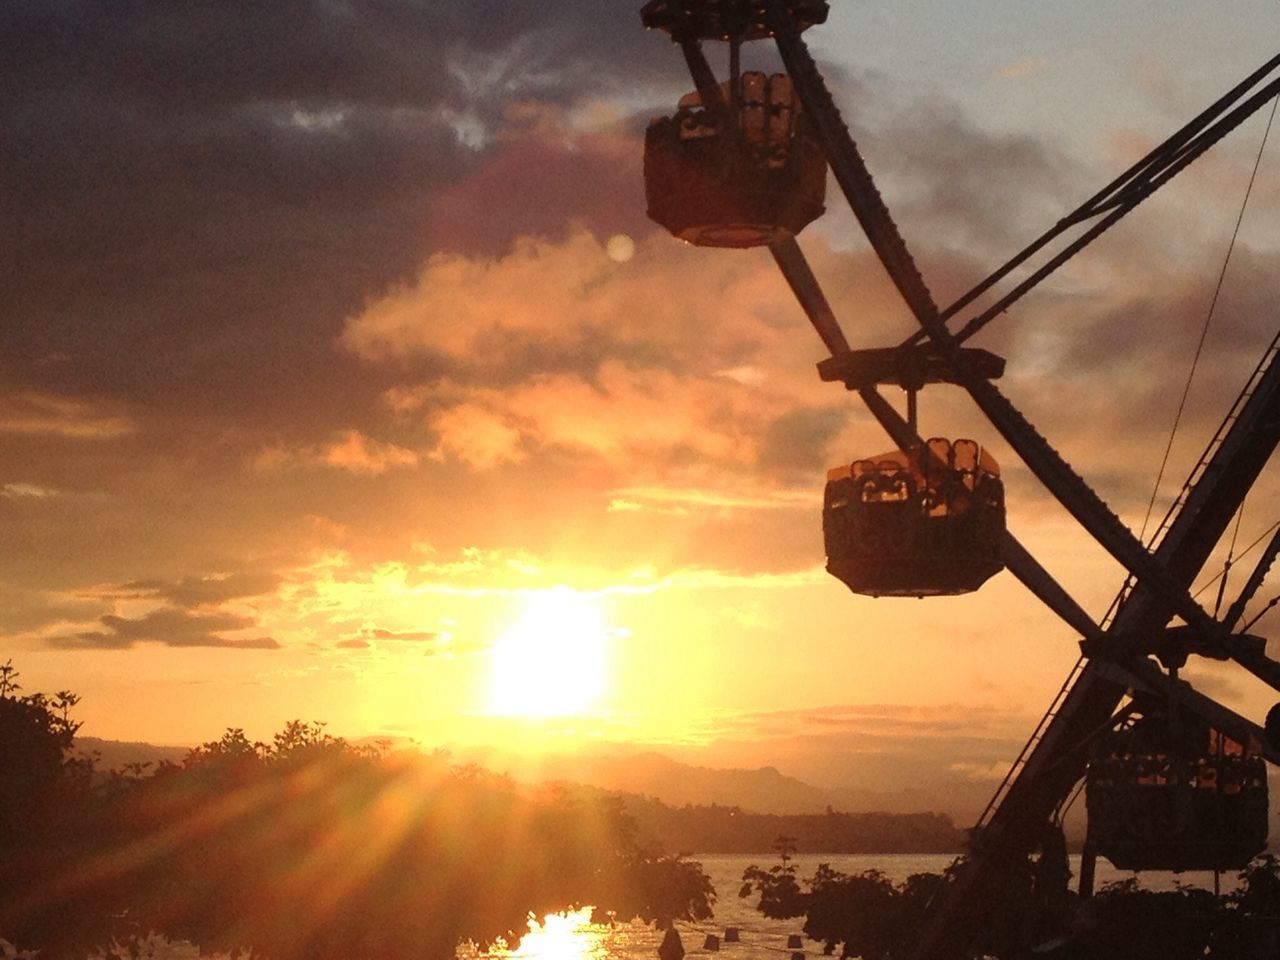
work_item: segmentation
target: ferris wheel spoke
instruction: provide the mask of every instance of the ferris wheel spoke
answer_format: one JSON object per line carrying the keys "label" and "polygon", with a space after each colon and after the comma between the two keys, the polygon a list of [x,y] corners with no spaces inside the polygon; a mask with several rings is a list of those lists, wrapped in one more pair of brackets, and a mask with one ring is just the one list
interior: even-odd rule
{"label": "ferris wheel spoke", "polygon": [[1199,628],[1209,628],[1212,618],[1153,558],[1137,538],[1022,414],[990,381],[972,374],[955,341],[938,321],[926,323],[929,334],[941,350],[952,358],[959,382],[965,387],[983,412],[1045,486],[1085,529],[1144,586],[1161,597],[1175,613]]}
{"label": "ferris wheel spoke", "polygon": [[922,329],[954,369],[956,379],[1034,473],[1082,526],[1147,589],[1159,596],[1174,613],[1209,636],[1221,630],[1178,581],[1153,560],[1146,548],[1007,398],[987,378],[976,372],[942,318],[817,68],[785,5],[773,2],[769,9],[776,42],[795,87],[825,146],[829,162],[864,232]]}
{"label": "ferris wheel spoke", "polygon": [[825,147],[828,163],[851,208],[895,286],[916,316],[937,315],[937,306],[878,190],[789,11],[784,4],[774,2],[769,7],[770,22],[780,54],[799,96]]}
{"label": "ferris wheel spoke", "polygon": [[772,243],[769,249],[783,275],[817,333],[833,356],[850,353],[850,346],[803,252],[794,237]]}

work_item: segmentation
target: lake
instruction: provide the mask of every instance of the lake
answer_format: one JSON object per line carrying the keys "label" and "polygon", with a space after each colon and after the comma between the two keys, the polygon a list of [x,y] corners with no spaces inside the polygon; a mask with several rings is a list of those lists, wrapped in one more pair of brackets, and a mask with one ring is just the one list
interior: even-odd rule
{"label": "lake", "polygon": [[[694,855],[711,879],[717,893],[714,920],[677,926],[687,954],[697,960],[788,960],[795,951],[787,946],[788,937],[800,934],[803,918],[779,921],[766,919],[754,910],[755,897],[738,898],[743,871],[752,864],[767,868],[779,862],[773,855],[704,855]],[[460,960],[655,960],[660,933],[636,923],[609,927],[591,924],[584,913],[548,918],[543,926],[526,937],[517,950],[485,954],[466,949],[459,951]],[[941,872],[955,858],[950,855],[805,855],[793,858],[800,879],[810,876],[819,863],[829,863],[833,868],[850,874],[876,868],[897,884],[916,872]],[[1137,876],[1143,889],[1172,891],[1177,883],[1213,890],[1213,873],[1134,873],[1114,869],[1105,860],[1098,860],[1096,886]],[[821,958],[822,944],[805,940],[802,946],[807,958]],[[702,949],[707,934],[719,936],[722,940],[718,953]],[[723,943],[725,928],[738,927],[740,943]],[[1235,888],[1236,874],[1222,875],[1222,892]],[[1079,856],[1071,857],[1073,875],[1078,878]]]}
{"label": "lake", "polygon": [[[787,946],[789,936],[800,934],[803,918],[780,921],[766,919],[754,910],[755,897],[738,898],[743,871],[752,864],[767,868],[779,862],[774,855],[696,855],[717,891],[714,920],[677,924],[687,955],[695,960],[789,960],[794,950]],[[457,960],[654,960],[661,937],[657,930],[635,923],[609,927],[590,923],[587,912],[549,917],[514,950],[479,951],[473,947],[460,948]],[[950,855],[838,855],[803,855],[793,858],[800,879],[810,876],[818,865],[824,862],[849,875],[876,868],[897,884],[916,872],[941,872],[954,858]],[[1177,882],[1213,890],[1212,873],[1147,873],[1136,875],[1142,887],[1153,890],[1172,890]],[[198,953],[192,945],[157,941],[153,944],[155,960],[196,960]],[[740,943],[722,943],[718,953],[702,948],[709,933],[723,938],[726,926],[739,929]],[[1098,860],[1097,886],[1136,876],[1132,873],[1116,870],[1103,860]],[[804,940],[802,949],[808,960],[822,957],[820,943]],[[1223,892],[1235,887],[1235,873],[1222,876]],[[0,940],[0,960],[13,957]],[[1079,856],[1071,857],[1073,873],[1078,877]]]}

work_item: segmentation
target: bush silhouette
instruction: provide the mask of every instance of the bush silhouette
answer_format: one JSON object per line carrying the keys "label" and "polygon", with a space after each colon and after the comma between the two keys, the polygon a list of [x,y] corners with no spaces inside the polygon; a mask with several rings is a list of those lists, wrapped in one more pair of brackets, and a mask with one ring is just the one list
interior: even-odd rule
{"label": "bush silhouette", "polygon": [[[696,863],[644,852],[618,804],[574,802],[561,793],[531,794],[476,767],[451,767],[439,756],[360,749],[325,733],[322,724],[292,722],[268,744],[251,741],[237,728],[190,752],[182,763],[88,780],[65,760],[74,733],[48,701],[3,697],[0,737],[11,737],[31,760],[23,782],[32,810],[4,810],[15,868],[0,880],[0,935],[23,948],[39,948],[43,958],[78,957],[91,949],[127,948],[151,934],[192,942],[203,951],[249,952],[265,960],[395,960],[404,956],[451,958],[460,940],[517,941],[532,916],[592,904],[599,916],[660,922],[709,917],[714,891]],[[33,810],[46,810],[36,831]]]}

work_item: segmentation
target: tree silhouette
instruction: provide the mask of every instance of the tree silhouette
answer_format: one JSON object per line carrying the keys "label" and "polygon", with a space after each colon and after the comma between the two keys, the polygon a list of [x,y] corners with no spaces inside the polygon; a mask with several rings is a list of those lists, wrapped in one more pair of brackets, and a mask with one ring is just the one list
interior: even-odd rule
{"label": "tree silhouette", "polygon": [[634,827],[616,803],[590,803],[555,793],[533,794],[478,768],[451,768],[439,757],[354,747],[313,722],[292,721],[268,743],[253,741],[238,727],[191,751],[182,761],[90,779],[69,754],[77,725],[68,718],[76,699],[70,694],[18,697],[11,664],[0,672],[0,749],[20,759],[6,775],[11,799],[1,810],[6,870],[0,872],[0,936],[23,948],[39,949],[42,960],[72,960],[90,952],[134,948],[151,933],[193,943],[204,952],[248,952],[263,960],[394,960],[415,956],[451,960],[460,940],[517,942],[531,916],[592,904],[598,916],[669,924],[676,920],[709,918],[715,894],[698,864],[640,849]]}

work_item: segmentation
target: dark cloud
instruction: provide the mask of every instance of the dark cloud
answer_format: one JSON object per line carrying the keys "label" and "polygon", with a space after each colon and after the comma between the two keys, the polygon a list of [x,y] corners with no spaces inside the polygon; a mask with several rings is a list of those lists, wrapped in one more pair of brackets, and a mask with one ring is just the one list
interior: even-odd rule
{"label": "dark cloud", "polygon": [[[0,482],[68,493],[28,504],[0,497],[9,538],[0,577],[15,584],[75,588],[127,579],[134,571],[163,572],[151,595],[186,607],[257,587],[182,580],[182,570],[234,568],[247,540],[269,545],[298,535],[299,516],[343,514],[366,534],[385,512],[384,502],[363,495],[371,479],[317,477],[302,495],[279,473],[243,477],[262,451],[310,449],[351,431],[415,447],[426,440],[412,424],[388,438],[381,396],[396,373],[362,365],[334,343],[346,319],[441,250],[502,251],[524,232],[554,234],[577,217],[601,231],[635,228],[642,218],[636,144],[580,150],[538,127],[540,113],[626,89],[629,105],[682,69],[664,36],[644,37],[635,3],[582,0],[553,4],[460,0],[285,0],[281,3],[184,4],[19,0],[0,7],[0,123],[7,148],[0,169],[0,212],[10,241],[0,245]],[[423,359],[414,370],[428,379],[440,372]],[[629,188],[633,203],[612,197]]]}
{"label": "dark cloud", "polygon": [[1019,249],[1080,200],[1068,188],[1080,185],[1079,170],[1057,146],[1028,135],[1008,135],[989,132],[955,103],[939,98],[902,105],[892,104],[867,141],[868,162],[881,173],[894,213],[901,221],[908,238],[918,237],[925,249],[945,246],[955,250],[980,251],[997,262]]}
{"label": "dark cloud", "polygon": [[[0,209],[14,241],[0,246],[0,378],[60,411],[39,434],[0,427],[0,480],[77,494],[23,504],[3,576],[70,587],[160,574],[126,588],[182,611],[268,592],[278,584],[268,572],[185,578],[182,571],[240,569],[233,559],[296,540],[303,515],[326,518],[368,560],[416,535],[445,547],[509,544],[555,550],[568,538],[588,557],[629,554],[643,540],[655,564],[793,569],[821,559],[819,514],[776,509],[745,521],[705,508],[679,515],[607,516],[605,488],[652,482],[722,483],[731,470],[774,485],[808,478],[818,496],[825,453],[846,415],[788,395],[763,412],[758,397],[705,377],[777,360],[775,333],[809,341],[793,303],[780,308],[756,281],[768,258],[678,249],[657,261],[642,210],[639,131],[650,108],[689,86],[668,38],[641,33],[633,0],[509,3],[502,0],[322,0],[188,5],[14,0],[0,10],[0,122],[8,149],[0,173]],[[860,140],[938,296],[960,290],[1073,202],[1079,174],[1055,145],[993,133],[946,101],[897,104],[850,75],[828,74],[842,104],[857,103]],[[1104,297],[1068,288],[984,333],[983,346],[1010,347],[1011,394],[1089,476],[1136,502],[1141,484],[1093,438],[1130,439],[1168,412],[1175,350],[1187,346],[1194,299],[1183,285],[1135,286]],[[409,317],[422,350],[354,357],[337,342],[346,321],[415,276],[433,304],[452,273],[464,276],[446,310]],[[855,336],[906,316],[864,249],[819,250],[829,294]],[[1240,259],[1242,287],[1224,301],[1225,351],[1241,354],[1264,313],[1275,258],[1260,253]],[[323,444],[355,433],[420,458],[413,470],[343,477],[323,464]],[[471,327],[458,314],[501,278],[504,255],[523,271]],[[494,453],[519,475],[481,481],[449,459]],[[389,413],[389,388],[436,387],[448,373],[454,390]],[[636,235],[636,258],[617,265],[581,236]],[[80,637],[80,645],[132,646],[143,618]],[[588,490],[582,468],[602,446],[618,472]],[[1031,338],[1056,323],[1068,345],[1046,361]],[[549,237],[549,249],[514,258],[512,241],[523,234]],[[171,635],[217,639],[221,627],[189,619]],[[635,116],[594,116],[585,102],[621,94],[614,108]],[[543,304],[548,317],[522,330],[507,317]],[[1215,391],[1232,377],[1216,360],[1202,374]],[[843,240],[842,199],[832,192],[833,236]],[[254,563],[281,569],[302,559],[277,555]],[[588,384],[567,403],[560,377]],[[499,392],[531,383],[507,409]],[[706,415],[670,426],[679,408]]]}
{"label": "dark cloud", "polygon": [[[0,10],[0,123],[6,131],[6,162],[0,170],[0,200],[13,241],[0,250],[5,324],[0,331],[0,362],[13,381],[82,396],[91,383],[98,394],[165,403],[168,413],[220,410],[244,420],[292,426],[301,410],[357,410],[372,396],[330,344],[343,319],[365,299],[412,270],[432,244],[468,243],[457,210],[482,232],[493,229],[461,184],[490,160],[508,103],[526,98],[557,103],[619,87],[640,60],[670,57],[663,43],[635,43],[639,19],[632,3],[510,4],[456,0],[290,0],[277,4],[58,3],[18,0]],[[506,243],[521,229],[557,226],[549,199],[543,220],[506,222]],[[525,197],[536,196],[548,164],[526,164]]]}
{"label": "dark cloud", "polygon": [[101,612],[102,606],[98,600],[76,598],[19,588],[0,582],[0,636],[23,634],[54,623],[82,622]]}
{"label": "dark cloud", "polygon": [[[35,0],[13,0],[0,14],[0,34],[13,88],[30,95],[47,90],[103,87],[139,98],[171,103],[182,110],[262,98],[313,102],[347,100],[398,106],[447,101],[460,94],[458,73],[478,59],[488,65],[487,82],[508,96],[528,87],[545,93],[569,86],[563,76],[589,69],[617,71],[642,56],[643,44],[632,43],[639,19],[634,5],[622,0],[574,0],[553,5],[485,0],[286,0],[268,5],[242,0],[218,4],[168,4],[155,0],[120,5],[96,0],[50,4]],[[469,93],[485,84],[473,76]]]}
{"label": "dark cloud", "polygon": [[716,720],[714,734],[725,739],[766,735],[771,736],[863,738],[869,743],[882,741],[893,742],[905,737],[937,738],[942,737],[971,738],[984,741],[989,737],[1004,738],[1026,718],[1012,712],[992,707],[942,705],[925,707],[900,704],[839,704],[802,709],[765,711],[739,714]]}
{"label": "dark cloud", "polygon": [[380,628],[375,628],[368,631],[367,635],[373,639],[412,642],[432,642],[438,639],[439,635],[437,632],[423,631],[398,631]]}
{"label": "dark cloud", "polygon": [[[639,235],[654,229],[646,217],[640,138],[595,138],[583,135],[552,137],[529,132],[498,144],[484,162],[440,194],[432,204],[426,220],[426,238],[431,247],[477,256],[499,256],[508,251],[513,236],[562,236],[569,221],[588,224],[603,237],[618,233]],[[478,210],[485,210],[485,216],[477,217]]]}
{"label": "dark cloud", "polygon": [[828,466],[824,459],[829,446],[849,418],[848,407],[825,407],[821,408],[802,408],[789,411],[776,418],[767,428],[760,447],[759,464],[763,470],[801,483],[819,474]]}
{"label": "dark cloud", "polygon": [[1166,251],[1156,238],[1148,238],[1148,244],[1127,250],[1127,269],[1138,277],[1119,276],[1115,295],[1083,298],[1075,322],[1065,336],[1061,367],[1068,369],[1084,369],[1113,374],[1136,363],[1158,375],[1156,386],[1182,385],[1201,335],[1207,330],[1206,345],[1211,363],[1236,363],[1243,357],[1256,363],[1267,338],[1274,334],[1271,304],[1280,255],[1243,248],[1236,249],[1212,318],[1209,313],[1224,251],[1210,248],[1190,263],[1161,263]]}
{"label": "dark cloud", "polygon": [[153,581],[135,581],[123,584],[119,588],[120,594],[165,600],[181,608],[190,609],[206,605],[214,605],[237,599],[259,596],[272,592],[282,582],[279,575],[267,572],[240,572],[224,575],[213,575],[183,579],[173,582]]}
{"label": "dark cloud", "polygon": [[277,649],[281,646],[274,638],[228,639],[222,633],[252,627],[256,622],[251,618],[221,613],[198,615],[167,606],[156,610],[136,619],[107,614],[99,619],[108,632],[90,631],[51,639],[50,646],[68,649],[93,649],[126,650],[141,642],[151,642],[173,647],[213,647],[233,649]]}
{"label": "dark cloud", "polygon": [[439,632],[429,631],[401,630],[365,626],[352,633],[345,635],[334,644],[334,648],[348,650],[363,650],[373,648],[376,643],[384,642],[423,645],[427,648],[422,651],[428,656],[435,654],[437,645],[442,641]]}

